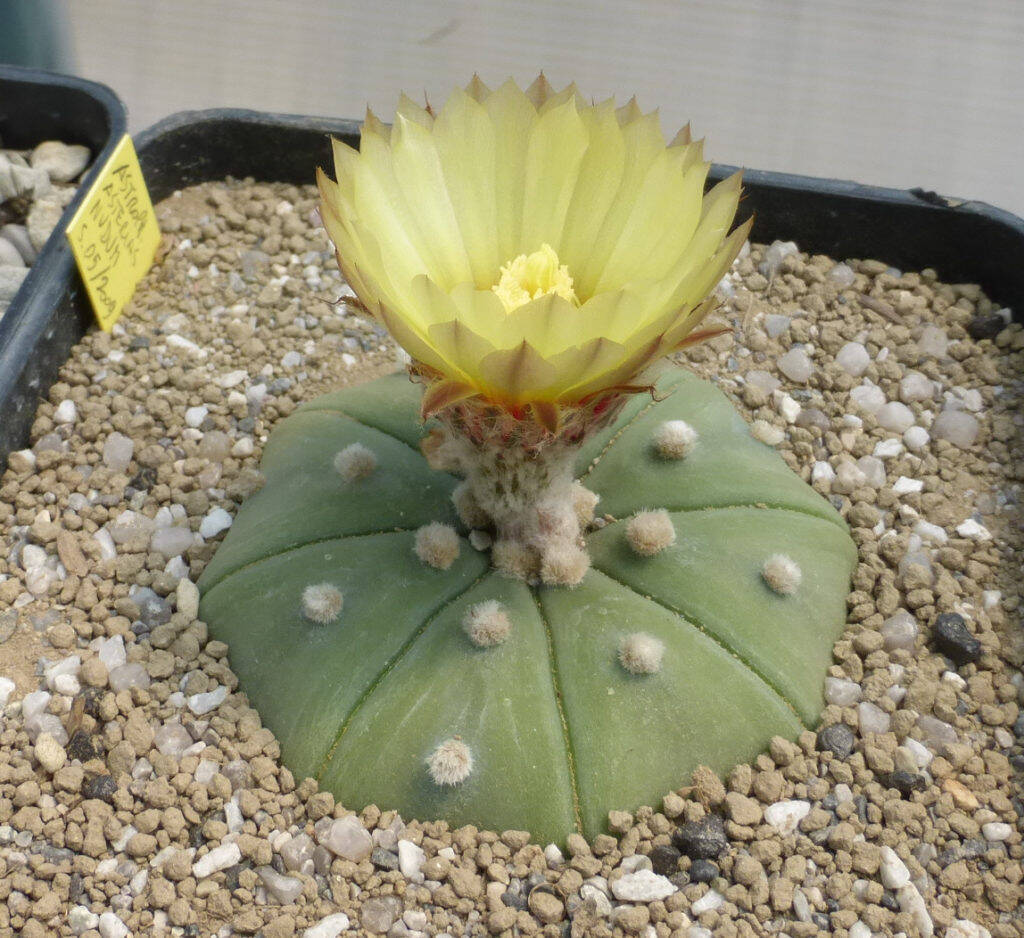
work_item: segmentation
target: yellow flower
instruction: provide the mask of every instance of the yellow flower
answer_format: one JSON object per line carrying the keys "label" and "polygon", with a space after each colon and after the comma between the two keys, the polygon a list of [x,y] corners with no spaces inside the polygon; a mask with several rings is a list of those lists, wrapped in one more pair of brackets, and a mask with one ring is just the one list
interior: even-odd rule
{"label": "yellow flower", "polygon": [[546,423],[561,408],[579,406],[605,391],[621,390],[655,360],[701,337],[692,331],[714,304],[707,296],[728,269],[746,238],[749,222],[728,234],[740,197],[739,173],[703,193],[708,165],[686,128],[666,147],[656,111],[644,115],[633,101],[617,109],[612,101],[588,106],[572,85],[555,94],[542,76],[524,93],[511,79],[492,93],[476,77],[465,90],[456,90],[436,116],[403,96],[390,129],[368,112],[358,151],[334,141],[336,183],[319,171],[323,221],[337,248],[341,269],[360,300],[386,327],[430,379],[423,408],[427,414],[474,395],[516,412],[529,408]]}

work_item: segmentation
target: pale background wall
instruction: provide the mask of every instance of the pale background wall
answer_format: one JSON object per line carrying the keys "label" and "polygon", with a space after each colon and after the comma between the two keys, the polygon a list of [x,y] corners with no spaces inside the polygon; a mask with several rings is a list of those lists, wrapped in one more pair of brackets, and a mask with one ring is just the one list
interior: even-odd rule
{"label": "pale background wall", "polygon": [[921,186],[949,195],[981,199],[1024,215],[1024,54],[1024,0],[520,0],[428,0],[357,2],[266,0],[66,0],[79,74],[111,84],[128,103],[134,131],[176,110],[227,105],[343,117],[360,117],[367,103],[387,116],[400,89],[441,103],[452,84],[465,82],[475,70],[491,85],[511,75],[526,83],[542,68],[556,87],[574,79],[587,96],[628,98],[635,91],[643,107],[660,106],[666,132],[691,118],[697,133],[709,135],[708,155],[717,161],[902,187]]}

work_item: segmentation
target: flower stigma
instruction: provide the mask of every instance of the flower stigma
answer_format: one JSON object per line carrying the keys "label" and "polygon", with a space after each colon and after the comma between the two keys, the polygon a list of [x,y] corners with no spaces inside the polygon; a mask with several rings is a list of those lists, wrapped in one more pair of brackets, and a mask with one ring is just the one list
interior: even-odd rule
{"label": "flower stigma", "polygon": [[544,243],[540,249],[528,255],[521,254],[501,267],[500,279],[491,289],[499,298],[509,313],[531,301],[553,292],[578,306],[578,300],[573,288],[573,279],[566,265],[560,264],[557,254],[549,244]]}

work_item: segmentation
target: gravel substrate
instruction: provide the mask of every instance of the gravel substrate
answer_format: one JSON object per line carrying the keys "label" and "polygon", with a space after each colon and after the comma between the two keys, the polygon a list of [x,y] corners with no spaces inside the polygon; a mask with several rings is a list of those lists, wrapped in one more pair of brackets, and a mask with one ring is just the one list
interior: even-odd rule
{"label": "gravel substrate", "polygon": [[970,938],[1022,936],[1022,679],[1020,489],[1024,332],[971,285],[941,285],[932,272],[900,273],[879,262],[807,257],[790,245],[754,246],[720,287],[734,332],[692,352],[688,361],[733,396],[757,437],[772,445],[846,516],[861,554],[849,600],[849,627],[835,648],[822,727],[734,769],[725,780],[701,770],[652,807],[609,814],[609,835],[544,846],[518,831],[490,832],[368,808],[356,815],[279,764],[279,746],[237,686],[226,647],[198,619],[197,579],[244,497],[258,488],[260,451],[273,424],[310,396],[395,369],[395,349],[380,329],[337,301],[345,292],[322,230],[312,228],[313,189],[228,182],[184,191],[157,206],[165,237],[157,263],[112,336],[91,332],[76,349],[35,417],[31,448],[12,455],[0,493],[0,935],[174,936],[521,935],[670,938],[898,934]]}
{"label": "gravel substrate", "polygon": [[4,315],[34,262],[77,191],[75,180],[87,169],[91,156],[88,147],[52,140],[42,142],[33,149],[24,151],[0,149],[0,319]]}

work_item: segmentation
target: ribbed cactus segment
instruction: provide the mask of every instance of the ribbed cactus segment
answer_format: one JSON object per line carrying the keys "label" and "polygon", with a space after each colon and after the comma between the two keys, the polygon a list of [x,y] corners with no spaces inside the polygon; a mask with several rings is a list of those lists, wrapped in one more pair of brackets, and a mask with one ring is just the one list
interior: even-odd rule
{"label": "ribbed cactus segment", "polygon": [[[680,369],[659,382],[659,400],[633,398],[615,423],[586,443],[577,460],[573,503],[585,494],[604,523],[586,534],[590,568],[576,587],[536,586],[500,572],[461,519],[473,519],[457,477],[430,468],[420,451],[419,390],[401,374],[330,394],[305,405],[275,429],[264,452],[265,488],[246,503],[201,581],[204,616],[215,636],[229,643],[233,667],[297,777],[311,775],[351,809],[371,803],[414,817],[499,829],[526,828],[544,843],[578,830],[592,836],[602,831],[608,811],[657,802],[702,763],[723,771],[760,753],[774,734],[792,738],[817,721],[833,643],[845,624],[845,600],[857,552],[838,514],[761,443],[719,390]],[[317,616],[308,589],[328,584],[345,598],[335,617]],[[369,473],[343,473],[335,466],[339,452],[361,455],[364,447],[376,460]],[[499,542],[498,565],[516,565]]]}

